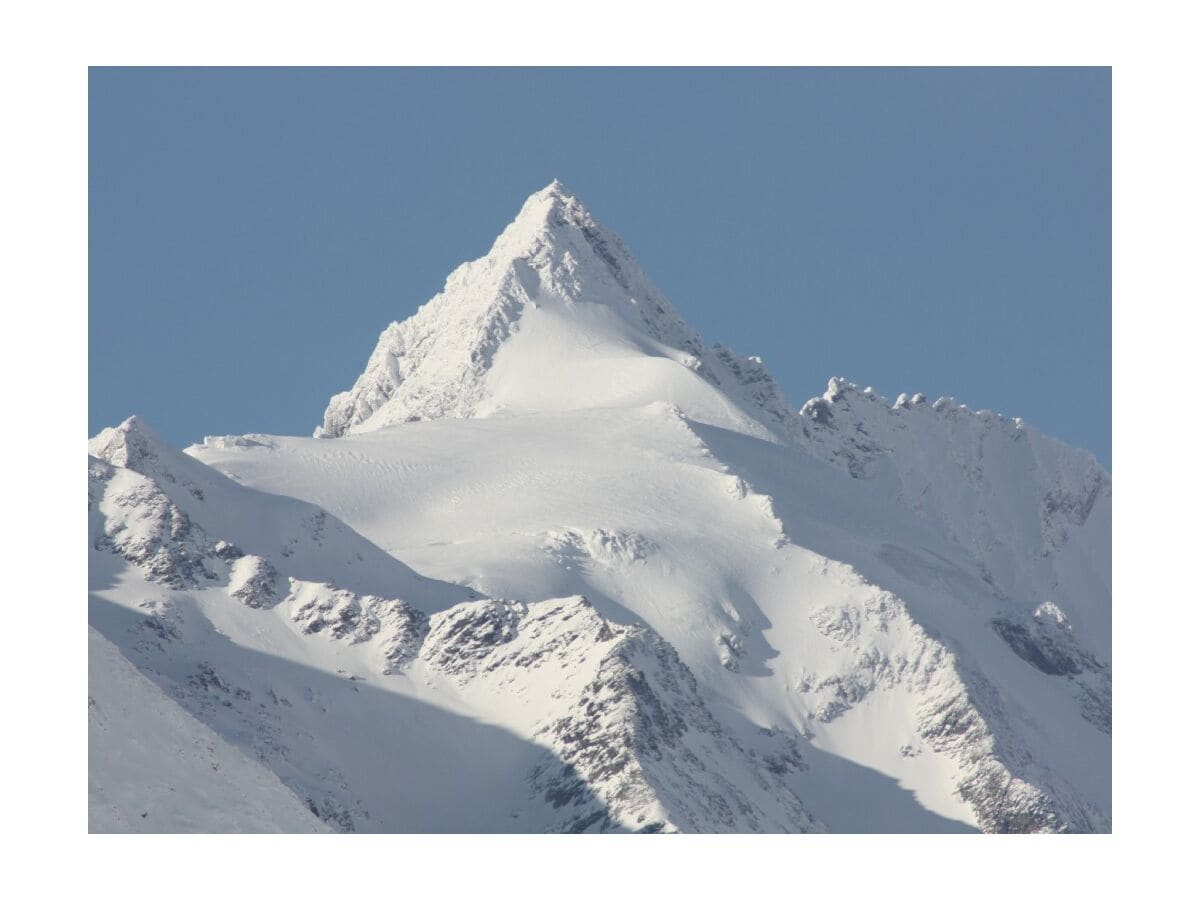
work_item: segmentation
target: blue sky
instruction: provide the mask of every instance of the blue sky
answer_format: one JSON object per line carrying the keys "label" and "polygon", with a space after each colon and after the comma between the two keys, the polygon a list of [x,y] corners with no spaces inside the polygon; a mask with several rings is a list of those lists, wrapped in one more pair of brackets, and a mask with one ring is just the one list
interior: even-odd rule
{"label": "blue sky", "polygon": [[93,69],[90,74],[89,434],[136,412],[178,446],[221,432],[311,433],[332,393],[349,387],[387,322],[405,318],[436,292],[455,265],[482,254],[529,194],[557,176],[626,241],[650,276],[707,340],[763,357],[795,405],[820,392],[833,374],[891,395],[918,391],[1021,417],[1052,435],[1111,459],[1111,84],[1109,70],[281,70]]}

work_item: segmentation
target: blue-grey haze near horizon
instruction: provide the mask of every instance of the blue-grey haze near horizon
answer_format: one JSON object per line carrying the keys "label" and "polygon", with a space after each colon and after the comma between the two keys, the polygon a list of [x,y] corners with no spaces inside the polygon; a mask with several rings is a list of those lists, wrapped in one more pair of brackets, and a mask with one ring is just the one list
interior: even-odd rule
{"label": "blue-grey haze near horizon", "polygon": [[626,241],[653,280],[707,340],[763,357],[795,406],[822,392],[829,376],[840,375],[891,396],[919,391],[1024,418],[1045,432],[1111,460],[1111,84],[1109,69],[486,70],[482,69],[92,69],[89,78],[89,434],[136,412],[180,447],[209,434],[260,432],[309,434],[332,394],[350,387],[382,329],[435,295],[454,266],[483,254],[528,194],[558,177]]}

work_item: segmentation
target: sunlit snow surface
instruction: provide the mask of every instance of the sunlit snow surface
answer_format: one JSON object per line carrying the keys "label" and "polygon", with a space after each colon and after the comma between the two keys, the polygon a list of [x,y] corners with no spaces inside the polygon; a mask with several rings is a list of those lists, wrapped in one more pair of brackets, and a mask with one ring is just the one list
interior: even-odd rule
{"label": "sunlit snow surface", "polygon": [[[443,293],[405,323],[388,327],[357,385],[331,402],[318,438],[260,436],[212,438],[179,454],[136,419],[91,441],[92,626],[144,674],[145,687],[246,760],[238,779],[272,778],[310,811],[312,829],[458,831],[608,830],[783,831],[1109,830],[1111,826],[1111,479],[1094,460],[1012,420],[917,396],[892,402],[840,380],[800,409],[789,408],[760,361],[704,345],[643,274],[621,243],[557,183],[532,197],[487,257],[456,270]],[[110,766],[92,738],[92,830],[123,828],[97,798],[120,794],[128,808],[162,799],[130,769]],[[287,807],[264,802],[253,817],[162,812],[164,830],[298,828]],[[131,715],[129,740],[144,727]]]}

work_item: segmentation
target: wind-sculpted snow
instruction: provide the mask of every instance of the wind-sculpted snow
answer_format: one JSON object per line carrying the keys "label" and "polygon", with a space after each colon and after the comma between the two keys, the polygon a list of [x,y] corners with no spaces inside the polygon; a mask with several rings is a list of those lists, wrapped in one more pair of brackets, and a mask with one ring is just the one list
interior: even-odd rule
{"label": "wind-sculpted snow", "polygon": [[797,411],[789,407],[762,361],[706,345],[651,284],[623,244],[558,183],[532,196],[486,256],[454,271],[442,292],[406,322],[390,325],[353,389],[332,399],[319,438],[255,435],[209,438],[181,455],[133,419],[89,442],[91,623],[181,710],[269,771],[327,828],[360,831],[1101,831],[1111,829],[1111,478],[1091,456],[1046,437],[1021,421],[907,394],[893,402],[840,378]]}

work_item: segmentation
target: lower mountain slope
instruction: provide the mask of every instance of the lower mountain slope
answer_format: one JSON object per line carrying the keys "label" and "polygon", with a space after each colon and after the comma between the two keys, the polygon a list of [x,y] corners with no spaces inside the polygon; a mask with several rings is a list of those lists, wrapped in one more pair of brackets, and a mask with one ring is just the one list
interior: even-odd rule
{"label": "lower mountain slope", "polygon": [[[243,487],[167,446],[135,419],[93,441],[89,467],[91,621],[101,648],[92,650],[97,691],[109,691],[92,714],[104,713],[127,682],[130,696],[150,693],[181,727],[146,731],[142,718],[129,723],[137,747],[154,740],[165,785],[176,759],[186,789],[201,744],[215,765],[228,767],[232,784],[275,793],[244,814],[232,805],[229,829],[396,831],[804,831],[821,829],[794,792],[792,776],[805,768],[795,739],[763,729],[744,737],[712,715],[708,695],[668,643],[644,625],[608,621],[583,597],[493,600],[472,589],[421,578],[397,562],[390,582],[400,594],[370,594],[346,575],[346,569],[385,572],[387,556],[320,508]],[[156,790],[159,769],[116,764],[115,725],[93,735],[92,794],[94,831],[129,828],[128,809]],[[209,806],[194,803],[191,788],[154,797],[155,820],[140,823],[149,831],[219,828],[220,791]],[[220,536],[237,519],[239,545]],[[222,496],[221,516],[208,512],[214,494]],[[337,581],[310,578],[323,565]],[[319,533],[311,532],[314,508],[323,516]],[[264,532],[249,531],[252,521],[271,524]],[[289,790],[294,804],[276,803]]]}
{"label": "lower mountain slope", "polygon": [[[536,599],[581,595],[613,626],[646,628],[667,642],[692,675],[721,729],[754,753],[763,734],[795,741],[804,764],[782,775],[813,816],[837,830],[930,830],[968,827],[994,831],[1104,830],[1110,828],[1111,681],[1106,622],[1110,601],[1102,550],[1106,498],[1048,544],[1037,508],[1011,513],[950,468],[943,493],[996,527],[1022,529],[1012,546],[1036,548],[1011,560],[1014,580],[1001,584],[979,544],[961,542],[959,522],[916,507],[886,458],[871,473],[853,474],[814,453],[689,419],[669,403],[638,407],[419,422],[331,440],[291,438],[210,439],[188,453],[237,479],[325,507],[385,550],[430,575],[494,597]],[[1041,594],[1019,594],[1005,587],[1045,581]]]}
{"label": "lower mountain slope", "polygon": [[162,692],[93,628],[89,628],[89,832],[321,832],[329,829],[262,764],[248,757]]}

